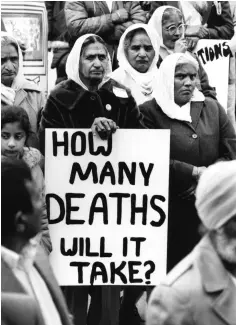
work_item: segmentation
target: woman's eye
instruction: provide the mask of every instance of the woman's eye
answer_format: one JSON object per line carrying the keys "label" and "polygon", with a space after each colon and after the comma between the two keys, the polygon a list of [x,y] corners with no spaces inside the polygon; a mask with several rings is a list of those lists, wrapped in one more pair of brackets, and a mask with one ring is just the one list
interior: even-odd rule
{"label": "woman's eye", "polygon": [[15,135],[15,139],[17,140],[21,140],[22,139],[24,135],[22,134],[17,134],[19,135]]}
{"label": "woman's eye", "polygon": [[145,47],[145,49],[146,52],[150,52],[154,49],[153,48],[152,46],[149,46]]}
{"label": "woman's eye", "polygon": [[1,133],[1,138],[5,140],[8,139],[9,139],[10,136],[9,135],[5,133]]}
{"label": "woman's eye", "polygon": [[138,46],[132,46],[131,49],[135,51],[138,51],[140,47]]}
{"label": "woman's eye", "polygon": [[103,61],[107,58],[106,57],[105,55],[101,55],[100,57],[99,55],[99,60],[102,61]]}

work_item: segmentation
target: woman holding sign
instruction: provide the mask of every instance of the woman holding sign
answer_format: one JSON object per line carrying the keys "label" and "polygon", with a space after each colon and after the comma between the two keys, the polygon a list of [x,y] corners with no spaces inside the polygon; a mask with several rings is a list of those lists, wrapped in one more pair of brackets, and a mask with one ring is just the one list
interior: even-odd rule
{"label": "woman holding sign", "polygon": [[204,169],[220,160],[227,160],[236,159],[236,134],[224,110],[219,103],[211,98],[206,97],[196,89],[196,79],[198,68],[198,63],[192,56],[187,54],[176,53],[168,56],[163,60],[159,70],[159,77],[157,85],[159,92],[155,92],[156,96],[153,100],[141,105],[139,109],[143,112],[145,125],[153,129],[171,129],[170,157],[169,211],[168,234],[168,271],[172,268],[184,257],[192,250],[200,238],[198,232],[199,222],[195,208],[195,190],[199,179]]}
{"label": "woman holding sign", "polygon": [[[196,44],[197,43],[190,38],[185,38],[185,27],[182,12],[177,8],[170,6],[161,6],[155,10],[148,24],[151,27],[156,31],[160,38],[160,53],[159,60],[157,64],[159,67],[165,57],[172,53],[183,53],[192,51]],[[214,89],[209,84],[208,77],[200,62],[194,54],[190,54],[198,60],[199,66],[197,76],[197,88],[202,91],[204,95],[216,99],[216,93]]]}
{"label": "woman holding sign", "polygon": [[[44,154],[45,138],[45,128],[90,128],[92,125],[92,130],[94,134],[98,133],[104,139],[118,128],[144,128],[142,121],[142,116],[129,90],[115,81],[110,79],[108,75],[112,71],[110,58],[104,42],[99,36],[92,34],[87,34],[77,39],[71,52],[68,57],[66,68],[68,79],[57,85],[50,95],[43,111],[40,126],[40,142],[41,150]],[[119,303],[119,288],[115,290],[105,287],[92,287],[66,287],[65,290],[68,304],[74,316],[74,321],[75,325],[98,324],[100,319],[104,317],[110,318],[108,314],[102,313],[101,307],[102,299],[106,306],[112,304],[110,297],[116,292],[116,299]],[[87,311],[88,292],[91,296],[91,301],[88,316]],[[114,319],[116,318],[117,308],[115,307],[115,311],[110,313]],[[113,324],[111,320],[107,323]],[[113,305],[117,305],[116,301]]]}
{"label": "woman holding sign", "polygon": [[57,85],[51,93],[44,108],[40,125],[40,145],[42,153],[44,153],[45,137],[45,128],[90,128],[91,126],[94,133],[98,132],[102,138],[107,136],[118,128],[143,128],[142,117],[130,92],[126,87],[109,78],[111,71],[111,62],[109,54],[104,42],[98,35],[88,34],[77,39],[68,57],[66,68],[68,79]]}

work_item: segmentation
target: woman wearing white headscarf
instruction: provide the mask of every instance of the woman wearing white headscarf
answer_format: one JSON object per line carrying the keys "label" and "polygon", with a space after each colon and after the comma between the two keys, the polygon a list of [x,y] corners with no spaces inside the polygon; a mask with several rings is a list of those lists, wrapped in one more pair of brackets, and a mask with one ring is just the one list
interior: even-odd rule
{"label": "woman wearing white headscarf", "polygon": [[33,134],[31,134],[28,141],[29,146],[39,148],[39,143],[38,139],[36,135],[37,129],[38,114],[44,105],[44,97],[38,86],[33,82],[28,80],[24,77],[23,70],[23,59],[21,50],[17,41],[9,34],[5,32],[1,32],[1,102],[1,106],[11,105],[20,106],[25,109],[28,114]]}
{"label": "woman wearing white headscarf", "polygon": [[158,72],[157,66],[156,66],[159,59],[159,50],[160,44],[159,37],[151,27],[145,24],[134,24],[125,31],[120,40],[117,53],[117,57],[119,64],[119,68],[114,71],[110,76],[113,79],[129,88],[133,97],[139,105],[153,98],[153,90]]}
{"label": "woman wearing white headscarf", "polygon": [[160,54],[159,59],[157,65],[159,67],[164,58],[169,55],[175,53],[183,53],[188,52],[197,60],[199,65],[196,85],[199,90],[203,92],[204,95],[216,99],[216,93],[214,88],[209,85],[208,77],[199,60],[196,55],[190,52],[190,48],[192,48],[192,39],[185,39],[185,27],[182,12],[178,8],[170,6],[161,6],[155,10],[150,20],[149,19],[148,25],[154,29],[159,36],[160,40]]}
{"label": "woman wearing white headscarf", "polygon": [[142,117],[129,90],[115,81],[109,78],[111,71],[111,60],[104,42],[99,36],[92,34],[87,34],[77,39],[68,57],[66,68],[68,79],[58,84],[50,94],[45,107],[42,113],[42,117],[40,125],[40,145],[42,153],[44,153],[44,148],[45,128],[90,128],[91,126],[94,133],[97,131],[101,137],[106,137],[118,127],[123,128],[138,128],[143,126],[141,121]]}
{"label": "woman wearing white headscarf", "polygon": [[189,253],[196,244],[199,239],[198,230],[198,220],[196,211],[194,206],[195,196],[195,189],[199,178],[203,170],[219,160],[227,160],[236,159],[236,134],[227,116],[225,111],[217,101],[207,97],[205,98],[202,93],[196,90],[196,76],[198,68],[198,62],[189,54],[176,53],[168,56],[164,59],[159,69],[159,76],[157,86],[159,91],[155,93],[155,99],[140,106],[140,109],[144,116],[144,122],[147,127],[154,129],[171,129],[170,152],[169,218],[168,233],[168,271],[185,256]]}

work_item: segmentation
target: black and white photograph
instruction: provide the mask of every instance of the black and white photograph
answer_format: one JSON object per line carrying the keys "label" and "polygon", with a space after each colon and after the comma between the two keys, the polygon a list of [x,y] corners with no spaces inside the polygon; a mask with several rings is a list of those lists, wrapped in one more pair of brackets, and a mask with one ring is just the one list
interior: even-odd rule
{"label": "black and white photograph", "polygon": [[1,325],[236,325],[236,1],[16,1],[6,0],[1,3]]}

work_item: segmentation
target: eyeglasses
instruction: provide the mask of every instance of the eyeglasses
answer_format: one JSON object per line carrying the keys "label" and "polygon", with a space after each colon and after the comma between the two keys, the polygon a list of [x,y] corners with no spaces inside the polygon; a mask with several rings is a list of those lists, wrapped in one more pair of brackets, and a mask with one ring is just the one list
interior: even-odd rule
{"label": "eyeglasses", "polygon": [[166,31],[171,35],[177,34],[176,33],[178,30],[180,34],[184,34],[183,33],[185,30],[186,26],[183,24],[182,24],[178,26],[171,26],[168,28],[166,28]]}

